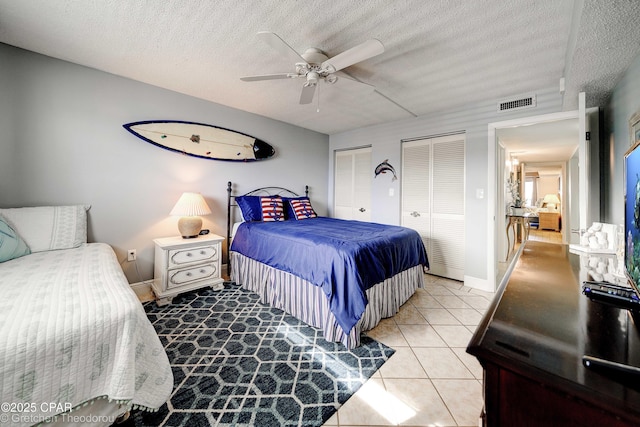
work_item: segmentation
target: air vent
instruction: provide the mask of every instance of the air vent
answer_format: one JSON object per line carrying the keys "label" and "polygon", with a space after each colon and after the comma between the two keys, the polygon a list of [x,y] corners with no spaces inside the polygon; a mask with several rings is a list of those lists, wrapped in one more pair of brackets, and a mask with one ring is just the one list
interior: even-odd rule
{"label": "air vent", "polygon": [[500,112],[510,111],[523,109],[532,108],[536,106],[536,98],[535,94],[515,97],[510,99],[499,101],[497,111]]}

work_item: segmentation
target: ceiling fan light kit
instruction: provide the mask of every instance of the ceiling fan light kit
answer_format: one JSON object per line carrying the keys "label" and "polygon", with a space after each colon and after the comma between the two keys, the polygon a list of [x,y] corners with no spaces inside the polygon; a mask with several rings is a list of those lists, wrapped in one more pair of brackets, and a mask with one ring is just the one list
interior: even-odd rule
{"label": "ceiling fan light kit", "polygon": [[[330,58],[321,50],[317,48],[308,48],[302,55],[297,52],[275,33],[269,32],[259,32],[258,35],[269,45],[289,60],[295,63],[295,73],[284,73],[241,77],[241,80],[249,82],[279,79],[298,78],[305,78],[300,98],[299,104],[310,104],[313,100],[317,84],[321,80],[328,84],[335,84],[340,79],[334,73],[357,63],[378,55],[384,52],[384,45],[378,39],[371,39]],[[364,86],[373,90],[373,86],[348,78],[352,83]]]}

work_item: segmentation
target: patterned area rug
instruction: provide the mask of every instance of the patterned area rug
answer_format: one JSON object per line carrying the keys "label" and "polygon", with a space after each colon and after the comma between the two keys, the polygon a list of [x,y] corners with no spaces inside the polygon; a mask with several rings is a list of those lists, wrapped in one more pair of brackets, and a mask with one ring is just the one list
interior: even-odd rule
{"label": "patterned area rug", "polygon": [[363,337],[361,346],[349,352],[342,344],[330,343],[324,340],[320,331],[305,324],[281,311],[261,304],[257,296],[232,283],[226,283],[223,291],[203,290],[178,296],[171,305],[159,307],[154,303],[145,303],[145,310],[165,347],[173,369],[175,385],[171,399],[156,413],[134,412],[124,426],[320,426],[393,354],[394,350],[368,337]]}

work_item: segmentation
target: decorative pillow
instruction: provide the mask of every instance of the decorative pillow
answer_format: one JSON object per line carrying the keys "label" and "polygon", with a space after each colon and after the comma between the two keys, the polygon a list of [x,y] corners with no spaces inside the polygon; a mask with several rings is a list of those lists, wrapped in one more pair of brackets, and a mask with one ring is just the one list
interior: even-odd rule
{"label": "decorative pillow", "polygon": [[303,198],[298,200],[290,200],[289,202],[294,213],[294,218],[297,220],[301,220],[311,218],[316,218],[317,216],[308,198]]}
{"label": "decorative pillow", "polygon": [[262,216],[261,197],[257,196],[236,196],[235,200],[241,211],[244,221],[262,221]]}
{"label": "decorative pillow", "polygon": [[283,201],[281,197],[262,197],[261,200],[262,215],[262,219],[264,222],[283,221],[285,220],[284,215]]}
{"label": "decorative pillow", "polygon": [[0,209],[0,214],[25,241],[32,253],[50,250],[67,249],[77,247],[87,242],[87,217],[86,213],[90,206],[80,205],[73,206],[35,207]]}
{"label": "decorative pillow", "polygon": [[0,217],[0,263],[26,255],[30,254],[31,252],[29,248],[21,237]]}
{"label": "decorative pillow", "polygon": [[299,197],[283,197],[283,200],[285,212],[285,219],[296,219],[295,213],[291,205],[291,201],[295,200],[299,200],[308,199],[308,197],[306,196],[303,196]]}

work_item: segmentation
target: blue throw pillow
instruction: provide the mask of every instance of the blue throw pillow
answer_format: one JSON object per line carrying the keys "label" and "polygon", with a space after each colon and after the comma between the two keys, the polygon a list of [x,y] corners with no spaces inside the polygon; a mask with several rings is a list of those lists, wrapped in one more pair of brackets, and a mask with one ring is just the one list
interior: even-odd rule
{"label": "blue throw pillow", "polygon": [[19,235],[0,217],[0,262],[8,261],[31,253],[30,249]]}
{"label": "blue throw pillow", "polygon": [[262,213],[261,196],[236,196],[235,200],[241,211],[244,221],[262,221]]}

